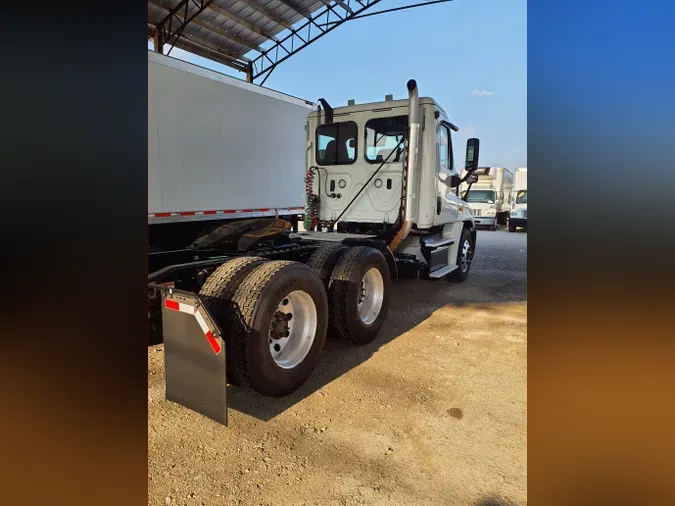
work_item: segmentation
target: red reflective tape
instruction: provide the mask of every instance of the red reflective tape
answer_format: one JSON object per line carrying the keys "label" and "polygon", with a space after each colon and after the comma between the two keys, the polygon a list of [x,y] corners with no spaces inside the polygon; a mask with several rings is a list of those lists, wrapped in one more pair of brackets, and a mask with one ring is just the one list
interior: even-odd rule
{"label": "red reflective tape", "polygon": [[179,311],[179,303],[171,300],[166,299],[168,300],[165,300],[165,307],[172,310]]}
{"label": "red reflective tape", "polygon": [[252,208],[244,209],[215,210],[199,211],[162,212],[158,213],[151,213],[147,216],[151,217],[160,218],[176,216],[216,215],[217,214],[238,214],[260,212],[283,212],[304,211],[305,207],[292,207],[290,208],[264,208],[256,209]]}
{"label": "red reflective tape", "polygon": [[216,354],[220,353],[221,349],[221,347],[216,338],[212,335],[211,331],[208,331],[205,335],[209,343]]}

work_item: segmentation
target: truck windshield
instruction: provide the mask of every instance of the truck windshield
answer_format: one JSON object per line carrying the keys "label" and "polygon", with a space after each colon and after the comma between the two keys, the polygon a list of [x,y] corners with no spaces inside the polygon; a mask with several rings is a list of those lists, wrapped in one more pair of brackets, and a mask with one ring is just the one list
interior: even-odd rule
{"label": "truck windshield", "polygon": [[[365,136],[365,146],[366,144],[365,156],[367,161],[372,164],[381,163],[389,157],[388,163],[400,162],[400,157],[403,150],[402,144],[397,150],[396,147],[404,136],[408,125],[408,115],[371,119],[366,123]],[[393,150],[397,151],[389,156]]]}
{"label": "truck windshield", "polygon": [[527,204],[527,190],[522,191],[518,192],[515,203],[518,204]]}
{"label": "truck windshield", "polygon": [[491,190],[470,190],[467,197],[467,192],[464,192],[462,197],[466,202],[471,203],[495,203],[495,191]]}

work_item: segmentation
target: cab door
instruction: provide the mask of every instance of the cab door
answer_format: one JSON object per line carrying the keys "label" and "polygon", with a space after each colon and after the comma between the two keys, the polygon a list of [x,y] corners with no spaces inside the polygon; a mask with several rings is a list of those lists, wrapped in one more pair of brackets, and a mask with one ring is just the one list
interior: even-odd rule
{"label": "cab door", "polygon": [[450,186],[451,176],[454,172],[454,160],[451,137],[451,129],[447,123],[441,119],[437,123],[437,163],[436,186],[436,203],[434,221],[434,225],[441,225],[454,223],[458,221],[459,217],[459,204],[460,200],[455,194],[455,189]]}

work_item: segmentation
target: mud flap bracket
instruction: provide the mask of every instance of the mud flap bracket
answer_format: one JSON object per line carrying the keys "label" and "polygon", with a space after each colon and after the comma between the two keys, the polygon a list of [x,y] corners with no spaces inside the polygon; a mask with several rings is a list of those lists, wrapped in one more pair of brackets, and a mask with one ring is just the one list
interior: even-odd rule
{"label": "mud flap bracket", "polygon": [[162,290],[162,318],[164,341],[166,399],[195,411],[222,424],[227,425],[226,349],[220,329],[198,296],[194,293],[169,288]]}

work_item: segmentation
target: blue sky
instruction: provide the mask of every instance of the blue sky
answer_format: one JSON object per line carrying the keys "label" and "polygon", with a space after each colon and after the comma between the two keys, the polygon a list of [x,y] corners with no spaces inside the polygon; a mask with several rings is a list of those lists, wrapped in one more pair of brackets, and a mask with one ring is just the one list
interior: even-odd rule
{"label": "blue sky", "polygon": [[[382,100],[386,94],[394,94],[395,98],[406,98],[406,80],[416,78],[422,96],[431,96],[439,102],[460,130],[452,137],[456,160],[463,160],[466,138],[474,136],[481,139],[480,165],[515,167],[527,166],[527,0],[455,0],[450,2],[374,16],[346,23],[282,63],[265,83],[267,87],[313,101],[323,97],[333,106],[346,105],[348,98],[361,102]],[[243,79],[242,74],[232,69],[174,48],[170,55]],[[413,1],[384,0],[372,8],[371,12],[419,2]],[[253,58],[258,53],[250,52],[248,57]]]}

